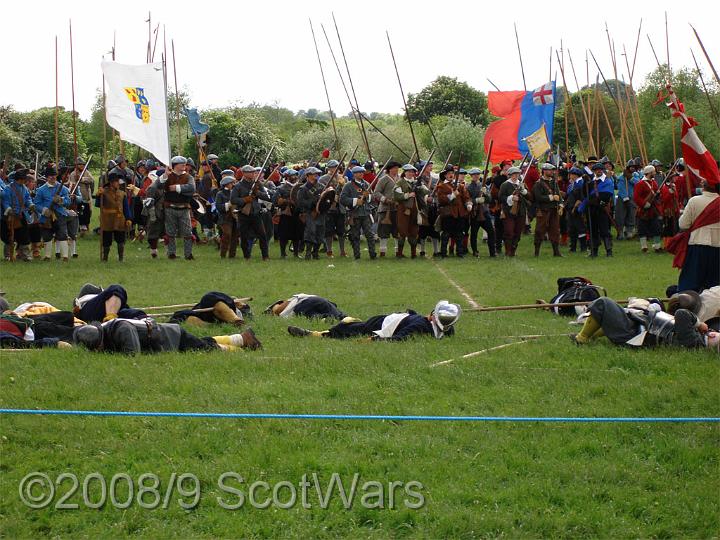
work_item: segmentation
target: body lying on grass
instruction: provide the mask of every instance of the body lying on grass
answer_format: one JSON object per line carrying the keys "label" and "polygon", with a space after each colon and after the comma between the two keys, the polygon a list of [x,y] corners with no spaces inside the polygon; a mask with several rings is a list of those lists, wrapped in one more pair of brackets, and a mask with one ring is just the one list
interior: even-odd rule
{"label": "body lying on grass", "polygon": [[261,345],[251,328],[240,334],[197,338],[175,323],[160,323],[149,317],[140,319],[110,318],[102,323],[97,322],[87,323],[76,318],[72,312],[61,311],[47,303],[40,302],[23,304],[14,310],[10,310],[4,298],[0,298],[0,348],[37,348],[52,347],[67,348],[74,344],[85,345],[89,350],[126,353],[203,350],[235,350],[239,348],[258,349]]}
{"label": "body lying on grass", "polygon": [[702,301],[699,295],[693,291],[685,291],[672,298],[667,312],[662,310],[661,304],[641,299],[635,299],[625,308],[609,298],[601,297],[591,303],[581,331],[576,335],[571,336],[572,340],[579,345],[587,344],[596,339],[605,337],[612,343],[619,346],[648,347],[659,345],[670,345],[688,348],[707,348],[720,351],[720,333],[712,330],[696,315],[702,310]]}
{"label": "body lying on grass", "polygon": [[459,318],[461,311],[460,307],[445,300],[441,300],[436,305],[433,311],[427,316],[423,316],[411,310],[383,315],[376,315],[364,321],[347,317],[326,331],[312,331],[293,326],[288,327],[288,331],[292,336],[299,337],[308,336],[341,339],[365,336],[369,337],[373,340],[382,340],[399,341],[415,335],[430,335],[437,339],[454,334],[454,325]]}
{"label": "body lying on grass", "polygon": [[264,313],[287,318],[294,316],[303,316],[309,318],[330,318],[340,320],[346,318],[346,314],[341,311],[334,302],[320,296],[298,293],[285,300],[279,300],[266,308]]}

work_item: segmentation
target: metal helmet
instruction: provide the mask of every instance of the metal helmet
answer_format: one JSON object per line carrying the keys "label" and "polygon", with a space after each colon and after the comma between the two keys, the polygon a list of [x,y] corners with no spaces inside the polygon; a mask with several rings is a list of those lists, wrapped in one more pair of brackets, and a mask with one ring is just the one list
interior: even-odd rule
{"label": "metal helmet", "polygon": [[440,300],[436,305],[433,311],[433,318],[438,327],[442,330],[445,331],[454,325],[460,317],[461,309],[458,304],[449,303],[447,300]]}
{"label": "metal helmet", "polygon": [[207,156],[207,160],[209,161],[213,160],[217,160],[220,158],[216,155],[214,154],[210,154]]}
{"label": "metal helmet", "polygon": [[188,157],[186,163],[192,167],[195,168],[195,163],[193,159]]}
{"label": "metal helmet", "polygon": [[170,166],[171,165],[172,166],[180,164],[184,165],[188,162],[186,158],[178,155],[171,158]]}

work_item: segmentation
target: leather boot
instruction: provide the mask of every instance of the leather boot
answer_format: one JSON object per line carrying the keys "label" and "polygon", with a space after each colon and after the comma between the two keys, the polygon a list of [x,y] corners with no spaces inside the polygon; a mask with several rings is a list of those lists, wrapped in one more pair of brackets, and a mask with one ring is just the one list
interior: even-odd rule
{"label": "leather boot", "polygon": [[553,257],[562,257],[562,255],[559,249],[559,245],[557,242],[553,242],[552,245],[553,253]]}
{"label": "leather boot", "polygon": [[612,241],[612,237],[605,237],[607,238],[603,238],[603,242],[606,252],[606,256],[608,257],[612,257],[613,255]]}
{"label": "leather boot", "polygon": [[411,244],[411,259],[415,259],[417,256],[417,245],[415,244]]}
{"label": "leather boot", "polygon": [[404,251],[404,241],[400,242],[399,240],[396,254],[396,258],[404,258],[403,249]]}
{"label": "leather boot", "polygon": [[107,262],[108,260],[110,250],[110,246],[103,246],[102,250],[102,261]]}
{"label": "leather boot", "polygon": [[583,236],[584,237],[580,237],[580,248],[582,252],[587,252],[588,247],[587,238]]}
{"label": "leather boot", "polygon": [[310,260],[312,259],[313,245],[311,242],[305,242],[305,260]]}
{"label": "leather boot", "polygon": [[124,259],[124,252],[125,244],[120,242],[117,246],[118,259],[121,263]]}
{"label": "leather boot", "polygon": [[542,243],[540,242],[535,242],[534,247],[534,255],[535,257],[539,257],[541,247]]}

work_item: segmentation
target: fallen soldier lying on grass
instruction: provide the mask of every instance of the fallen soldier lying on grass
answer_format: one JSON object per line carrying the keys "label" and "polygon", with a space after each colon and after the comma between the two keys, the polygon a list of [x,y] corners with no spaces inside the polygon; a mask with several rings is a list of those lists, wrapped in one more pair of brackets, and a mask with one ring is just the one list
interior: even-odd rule
{"label": "fallen soldier lying on grass", "polygon": [[336,325],[325,331],[312,331],[293,326],[288,326],[288,331],[292,336],[299,337],[309,336],[342,339],[363,336],[369,336],[373,340],[385,340],[396,341],[403,340],[414,335],[431,335],[437,339],[454,334],[454,325],[458,320],[461,313],[460,307],[445,300],[441,300],[436,305],[433,311],[427,316],[422,316],[412,310],[400,313],[393,313],[386,315],[376,315],[364,321],[347,317]]}
{"label": "fallen soldier lying on grass", "polygon": [[163,352],[179,352],[220,350],[233,351],[243,347],[253,350],[260,348],[261,344],[251,328],[240,334],[208,337],[198,337],[188,332],[176,323],[159,323],[149,318],[140,320],[117,318],[101,324],[95,323],[77,327],[73,333],[73,342],[92,351],[128,354]]}
{"label": "fallen soldier lying on grass", "polygon": [[587,314],[581,331],[570,338],[578,345],[584,345],[605,336],[611,343],[619,346],[648,347],[659,345],[670,345],[688,348],[707,348],[720,351],[720,333],[710,330],[705,322],[699,320],[697,314],[702,307],[699,295],[691,291],[678,294],[676,300],[669,309],[672,313],[663,311],[661,304],[641,299],[633,299],[625,309],[614,301],[605,297],[598,298],[589,305]]}
{"label": "fallen soldier lying on grass", "polygon": [[239,327],[245,324],[245,318],[250,318],[252,313],[248,304],[237,300],[224,293],[214,291],[205,294],[197,304],[189,309],[176,311],[168,321],[172,323],[179,323],[184,321],[192,325],[199,326],[203,326],[207,323],[221,323],[232,324]]}
{"label": "fallen soldier lying on grass", "polygon": [[345,318],[346,314],[339,310],[334,302],[319,296],[299,293],[286,300],[279,300],[266,308],[264,313],[271,314],[285,318],[289,318],[293,316],[303,316],[309,318],[330,318],[341,320]]}

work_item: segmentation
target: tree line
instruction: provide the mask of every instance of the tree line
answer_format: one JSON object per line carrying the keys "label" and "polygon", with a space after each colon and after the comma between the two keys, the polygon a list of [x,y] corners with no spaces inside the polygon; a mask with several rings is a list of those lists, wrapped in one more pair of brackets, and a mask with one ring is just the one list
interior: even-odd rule
{"label": "tree line", "polygon": [[[676,93],[690,115],[699,120],[698,134],[716,158],[720,157],[720,125],[715,111],[720,111],[720,87],[706,77],[707,95],[696,70],[686,69],[674,70],[670,75],[662,65],[648,76],[643,87],[636,92],[620,81],[597,82],[570,94],[572,110],[566,105],[565,88],[557,87],[553,144],[586,158],[590,151],[590,138],[597,156],[607,155],[612,159],[642,155],[641,143],[649,159],[658,159],[666,163],[680,156],[679,126],[663,103],[658,103],[658,93],[670,76]],[[402,161],[422,159],[435,147],[437,161],[444,160],[452,151],[453,163],[479,165],[485,160],[483,139],[486,126],[495,119],[488,111],[486,94],[453,77],[440,76],[419,92],[408,96],[408,107],[421,156],[416,156],[406,117],[402,114],[363,113],[369,146],[374,160],[383,161],[389,157]],[[335,115],[337,139],[331,125],[330,112],[313,109],[294,111],[272,104],[250,104],[201,110],[202,121],[211,126],[206,141],[207,151],[219,155],[222,163],[237,164],[251,160],[260,161],[272,144],[277,148],[273,158],[294,162],[318,160],[325,148],[336,158],[358,146],[358,158],[366,159],[363,139],[352,111],[342,116]],[[55,107],[45,107],[24,113],[4,105],[0,110],[0,156],[28,160],[39,153],[41,161],[53,158],[55,153]],[[105,155],[110,159],[120,152],[121,144],[116,134],[105,125],[102,95],[99,91],[89,120],[76,119],[78,154],[86,158],[91,153],[97,166]],[[181,111],[191,103],[190,95],[186,91],[168,96],[172,153],[198,156],[197,143]],[[68,161],[73,157],[73,112],[60,108],[58,116],[59,155]],[[149,157],[145,151],[127,143],[122,148],[130,161]],[[621,109],[626,109],[626,146],[620,151]],[[627,106],[637,102],[637,119],[633,125],[628,118]],[[592,116],[589,127],[582,110],[584,104]]]}

